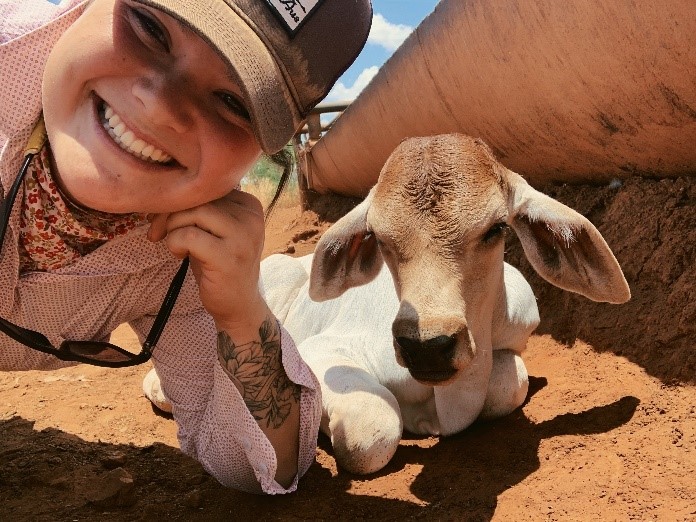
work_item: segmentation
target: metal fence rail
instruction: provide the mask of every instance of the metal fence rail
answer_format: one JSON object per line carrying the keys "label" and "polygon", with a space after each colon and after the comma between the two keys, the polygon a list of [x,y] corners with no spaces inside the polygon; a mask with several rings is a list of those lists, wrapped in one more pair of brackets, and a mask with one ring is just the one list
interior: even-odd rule
{"label": "metal fence rail", "polygon": [[[306,141],[314,142],[318,140],[324,132],[325,132],[331,127],[338,116],[347,108],[350,103],[348,100],[343,102],[336,102],[320,104],[315,107],[310,113],[307,119],[307,124],[297,133],[300,140],[304,135],[308,136]],[[336,114],[329,122],[322,123],[321,118],[323,114]]]}

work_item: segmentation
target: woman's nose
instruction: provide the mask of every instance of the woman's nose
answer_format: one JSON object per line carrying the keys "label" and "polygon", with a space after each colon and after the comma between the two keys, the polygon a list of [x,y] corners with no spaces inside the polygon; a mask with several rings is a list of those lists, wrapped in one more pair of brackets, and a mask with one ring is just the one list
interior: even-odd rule
{"label": "woman's nose", "polygon": [[182,133],[190,126],[191,120],[182,91],[181,85],[177,86],[178,82],[163,78],[154,79],[148,78],[142,78],[133,85],[132,93],[140,103],[144,114],[153,124],[163,127],[168,127],[178,133]]}

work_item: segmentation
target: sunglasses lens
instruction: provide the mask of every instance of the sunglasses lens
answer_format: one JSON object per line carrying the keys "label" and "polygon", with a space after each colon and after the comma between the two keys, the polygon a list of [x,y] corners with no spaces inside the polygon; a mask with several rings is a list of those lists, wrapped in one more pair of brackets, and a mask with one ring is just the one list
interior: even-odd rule
{"label": "sunglasses lens", "polygon": [[138,356],[107,343],[81,342],[75,341],[71,342],[69,341],[63,343],[61,348],[68,351],[71,354],[80,358],[109,363],[119,363],[129,361]]}

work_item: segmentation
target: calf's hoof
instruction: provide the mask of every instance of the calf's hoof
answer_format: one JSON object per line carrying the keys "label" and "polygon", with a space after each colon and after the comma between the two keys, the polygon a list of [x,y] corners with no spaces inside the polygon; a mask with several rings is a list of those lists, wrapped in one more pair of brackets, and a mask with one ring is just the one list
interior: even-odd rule
{"label": "calf's hoof", "polygon": [[146,396],[156,408],[166,413],[172,413],[172,408],[171,404],[166,398],[161,388],[159,376],[158,376],[153,367],[146,375],[143,381],[143,391]]}
{"label": "calf's hoof", "polygon": [[[402,435],[403,425],[395,399],[395,404],[388,408],[371,408],[365,405],[356,408],[339,416],[333,416],[329,422],[329,434],[338,466],[352,473],[364,475],[376,472],[383,468],[392,458],[396,451]],[[373,414],[378,410],[380,414]]]}
{"label": "calf's hoof", "polygon": [[493,355],[493,365],[485,402],[480,418],[489,419],[502,417],[507,415],[523,404],[527,394],[529,383],[528,375],[525,364],[519,354],[511,350],[494,350]]}

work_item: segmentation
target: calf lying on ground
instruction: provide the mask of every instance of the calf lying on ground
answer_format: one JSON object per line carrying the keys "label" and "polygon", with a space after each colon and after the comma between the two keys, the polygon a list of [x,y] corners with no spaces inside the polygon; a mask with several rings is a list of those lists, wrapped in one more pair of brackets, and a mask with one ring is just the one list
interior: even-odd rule
{"label": "calf lying on ground", "polygon": [[404,429],[416,434],[450,435],[463,430],[476,419],[500,417],[520,406],[526,397],[529,379],[520,355],[539,320],[535,296],[520,272],[503,261],[505,231],[509,227],[517,233],[528,259],[539,274],[554,285],[598,301],[621,303],[630,299],[630,291],[616,259],[596,228],[580,214],[530,187],[521,177],[498,163],[484,142],[458,134],[404,140],[390,156],[368,198],[324,233],[313,255],[298,259],[277,255],[262,262],[262,285],[268,303],[299,345],[300,352],[321,381],[323,400],[322,430],[330,437],[339,466],[358,474],[380,470],[392,458]]}

